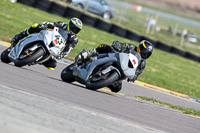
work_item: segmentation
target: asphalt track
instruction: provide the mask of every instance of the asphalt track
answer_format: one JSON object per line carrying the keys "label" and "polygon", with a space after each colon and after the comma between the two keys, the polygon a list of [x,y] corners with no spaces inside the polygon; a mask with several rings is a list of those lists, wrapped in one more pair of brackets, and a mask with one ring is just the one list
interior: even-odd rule
{"label": "asphalt track", "polygon": [[[68,64],[59,61],[57,68],[52,72],[41,65],[29,66],[21,68],[16,67],[12,64],[5,64],[0,61],[0,128],[0,132],[6,133],[7,132],[52,132],[70,132],[74,133],[78,132],[85,133],[91,132],[94,133],[98,133],[102,132],[111,133],[121,132],[126,133],[162,132],[185,133],[200,133],[200,118],[199,118],[184,114],[182,112],[140,100],[133,96],[143,96],[152,97],[158,100],[176,105],[193,108],[200,110],[200,104],[194,100],[181,97],[159,90],[146,87],[133,83],[123,82],[123,88],[118,94],[109,92],[107,88],[102,89],[98,91],[92,91],[87,89],[82,85],[77,83],[69,84],[60,80],[60,73]],[[0,53],[7,47],[0,45]]]}

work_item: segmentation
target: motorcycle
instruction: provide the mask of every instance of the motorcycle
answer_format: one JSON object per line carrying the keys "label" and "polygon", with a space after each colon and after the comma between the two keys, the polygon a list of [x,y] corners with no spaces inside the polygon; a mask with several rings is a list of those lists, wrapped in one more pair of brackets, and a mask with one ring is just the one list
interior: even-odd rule
{"label": "motorcycle", "polygon": [[57,27],[53,27],[55,28],[51,31],[47,30],[42,30],[38,33],[31,34],[28,36],[20,40],[14,47],[10,47],[5,50],[1,53],[1,61],[5,63],[7,63],[14,62],[15,66],[21,67],[27,65],[33,65],[45,62],[46,61],[52,56],[57,57],[55,58],[59,57],[62,48],[64,47],[68,37],[68,35],[66,31]]}
{"label": "motorcycle", "polygon": [[[108,87],[113,85],[118,82],[120,82],[127,78],[132,80],[134,76],[137,68],[140,63],[142,58],[141,57],[136,51],[132,50],[131,49],[129,53],[122,53],[116,52],[113,48],[113,52],[109,53],[99,54],[92,59],[89,59],[85,61],[76,61],[62,70],[61,75],[61,79],[66,82],[70,83],[76,81],[80,83],[85,85],[88,89],[96,90],[101,88],[103,87],[107,87],[113,92],[119,92],[121,89],[121,87]],[[78,55],[81,55],[81,53],[86,50],[82,50]]]}

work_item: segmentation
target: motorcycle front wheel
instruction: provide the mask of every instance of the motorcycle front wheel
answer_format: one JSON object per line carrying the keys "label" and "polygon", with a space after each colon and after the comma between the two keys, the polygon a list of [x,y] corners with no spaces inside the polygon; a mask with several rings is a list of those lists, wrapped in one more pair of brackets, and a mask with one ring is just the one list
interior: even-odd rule
{"label": "motorcycle front wheel", "polygon": [[86,88],[94,90],[101,89],[99,88],[105,87],[111,84],[119,79],[120,77],[118,73],[119,72],[113,71],[106,77],[107,78],[94,82],[91,81],[86,84]]}
{"label": "motorcycle front wheel", "polygon": [[69,69],[75,64],[72,64],[68,66],[64,69],[63,70],[61,73],[61,79],[66,82],[69,83],[74,82],[72,81],[76,81],[75,80],[73,76],[73,70]]}
{"label": "motorcycle front wheel", "polygon": [[10,52],[10,48],[8,48],[2,52],[1,55],[1,61],[5,63],[10,63],[11,62],[8,56],[8,55]]}
{"label": "motorcycle front wheel", "polygon": [[45,51],[41,48],[36,49],[35,51],[25,54],[16,62],[15,61],[15,66],[21,67],[29,64],[36,61],[36,60],[45,54]]}

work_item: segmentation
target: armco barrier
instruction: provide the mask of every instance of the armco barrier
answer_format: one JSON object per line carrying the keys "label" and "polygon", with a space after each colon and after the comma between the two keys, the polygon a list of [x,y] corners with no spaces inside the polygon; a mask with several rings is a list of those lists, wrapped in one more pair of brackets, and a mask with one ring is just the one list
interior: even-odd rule
{"label": "armco barrier", "polygon": [[199,57],[188,52],[185,52],[181,50],[163,43],[159,41],[155,41],[151,39],[144,36],[141,36],[129,30],[123,28],[114,24],[109,23],[103,20],[94,17],[88,16],[90,15],[85,14],[80,11],[70,7],[65,7],[54,2],[53,2],[46,0],[18,0],[18,2],[19,2],[26,5],[35,7],[42,10],[65,17],[70,18],[75,17],[80,18],[83,22],[83,23],[94,27],[101,30],[108,32],[113,33],[121,37],[124,37],[131,40],[139,42],[142,40],[147,40],[151,42],[157,48],[161,50],[179,55],[188,59],[190,59],[194,61],[200,62],[200,57]]}
{"label": "armco barrier", "polygon": [[125,38],[135,41],[140,42],[141,38],[141,36],[135,33],[128,30],[127,30]]}
{"label": "armco barrier", "polygon": [[113,25],[100,19],[97,19],[96,24],[94,27],[101,30],[108,32],[109,32],[112,26]]}
{"label": "armco barrier", "polygon": [[41,1],[36,0],[34,4],[33,3],[33,7],[40,9],[44,11],[48,11],[49,8],[52,2],[51,2],[48,0],[39,0]]}
{"label": "armco barrier", "polygon": [[70,18],[74,17],[81,18],[81,17],[83,13],[70,7],[67,7],[66,11],[65,9],[64,17]]}
{"label": "armco barrier", "polygon": [[185,56],[187,59],[191,59],[191,60],[199,62],[200,61],[200,57],[199,57],[188,52],[187,51]]}
{"label": "armco barrier", "polygon": [[97,21],[97,18],[89,16],[90,15],[83,14],[80,19],[81,19],[82,22],[87,25],[94,27]]}
{"label": "armco barrier", "polygon": [[170,52],[172,47],[163,43],[159,41],[156,43],[156,48],[157,48],[166,52]]}
{"label": "armco barrier", "polygon": [[125,37],[126,36],[126,32],[127,30],[118,26],[114,24],[112,24],[110,31],[110,33],[113,33],[121,37]]}
{"label": "armco barrier", "polygon": [[59,4],[52,2],[48,10],[48,12],[52,13],[53,14],[59,15],[60,16],[64,16],[65,12],[65,11],[67,8]]}
{"label": "armco barrier", "polygon": [[185,57],[186,54],[187,53],[179,49],[172,46],[171,49],[171,51],[169,52],[176,54],[180,56]]}
{"label": "armco barrier", "polygon": [[33,6],[33,5],[35,2],[35,0],[18,0],[16,1],[29,6]]}

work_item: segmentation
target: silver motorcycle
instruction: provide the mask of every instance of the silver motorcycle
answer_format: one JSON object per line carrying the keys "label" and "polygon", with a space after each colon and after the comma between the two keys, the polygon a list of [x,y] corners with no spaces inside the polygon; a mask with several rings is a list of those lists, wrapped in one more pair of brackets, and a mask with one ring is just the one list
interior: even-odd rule
{"label": "silver motorcycle", "polygon": [[20,40],[14,47],[10,47],[1,53],[1,61],[5,63],[15,62],[14,63],[15,65],[19,67],[21,67],[27,65],[32,65],[45,62],[46,61],[52,56],[57,57],[59,57],[62,48],[64,47],[68,37],[68,35],[66,31],[57,27],[53,27],[55,28],[51,31],[47,30],[42,30],[38,33],[31,34],[28,36]]}
{"label": "silver motorcycle", "polygon": [[[117,82],[121,82],[123,80],[127,78],[132,80],[134,76],[137,68],[141,61],[141,57],[137,52],[132,50],[128,53],[121,53],[117,52],[113,49],[112,53],[99,54],[95,57],[86,61],[82,61],[80,62],[76,61],[70,65],[65,68],[61,73],[61,79],[66,82],[70,83],[76,81],[83,84],[89,89],[96,90],[103,87],[107,87]],[[118,87],[109,87],[112,92],[118,92],[122,89]],[[79,54],[83,52],[82,50]]]}

